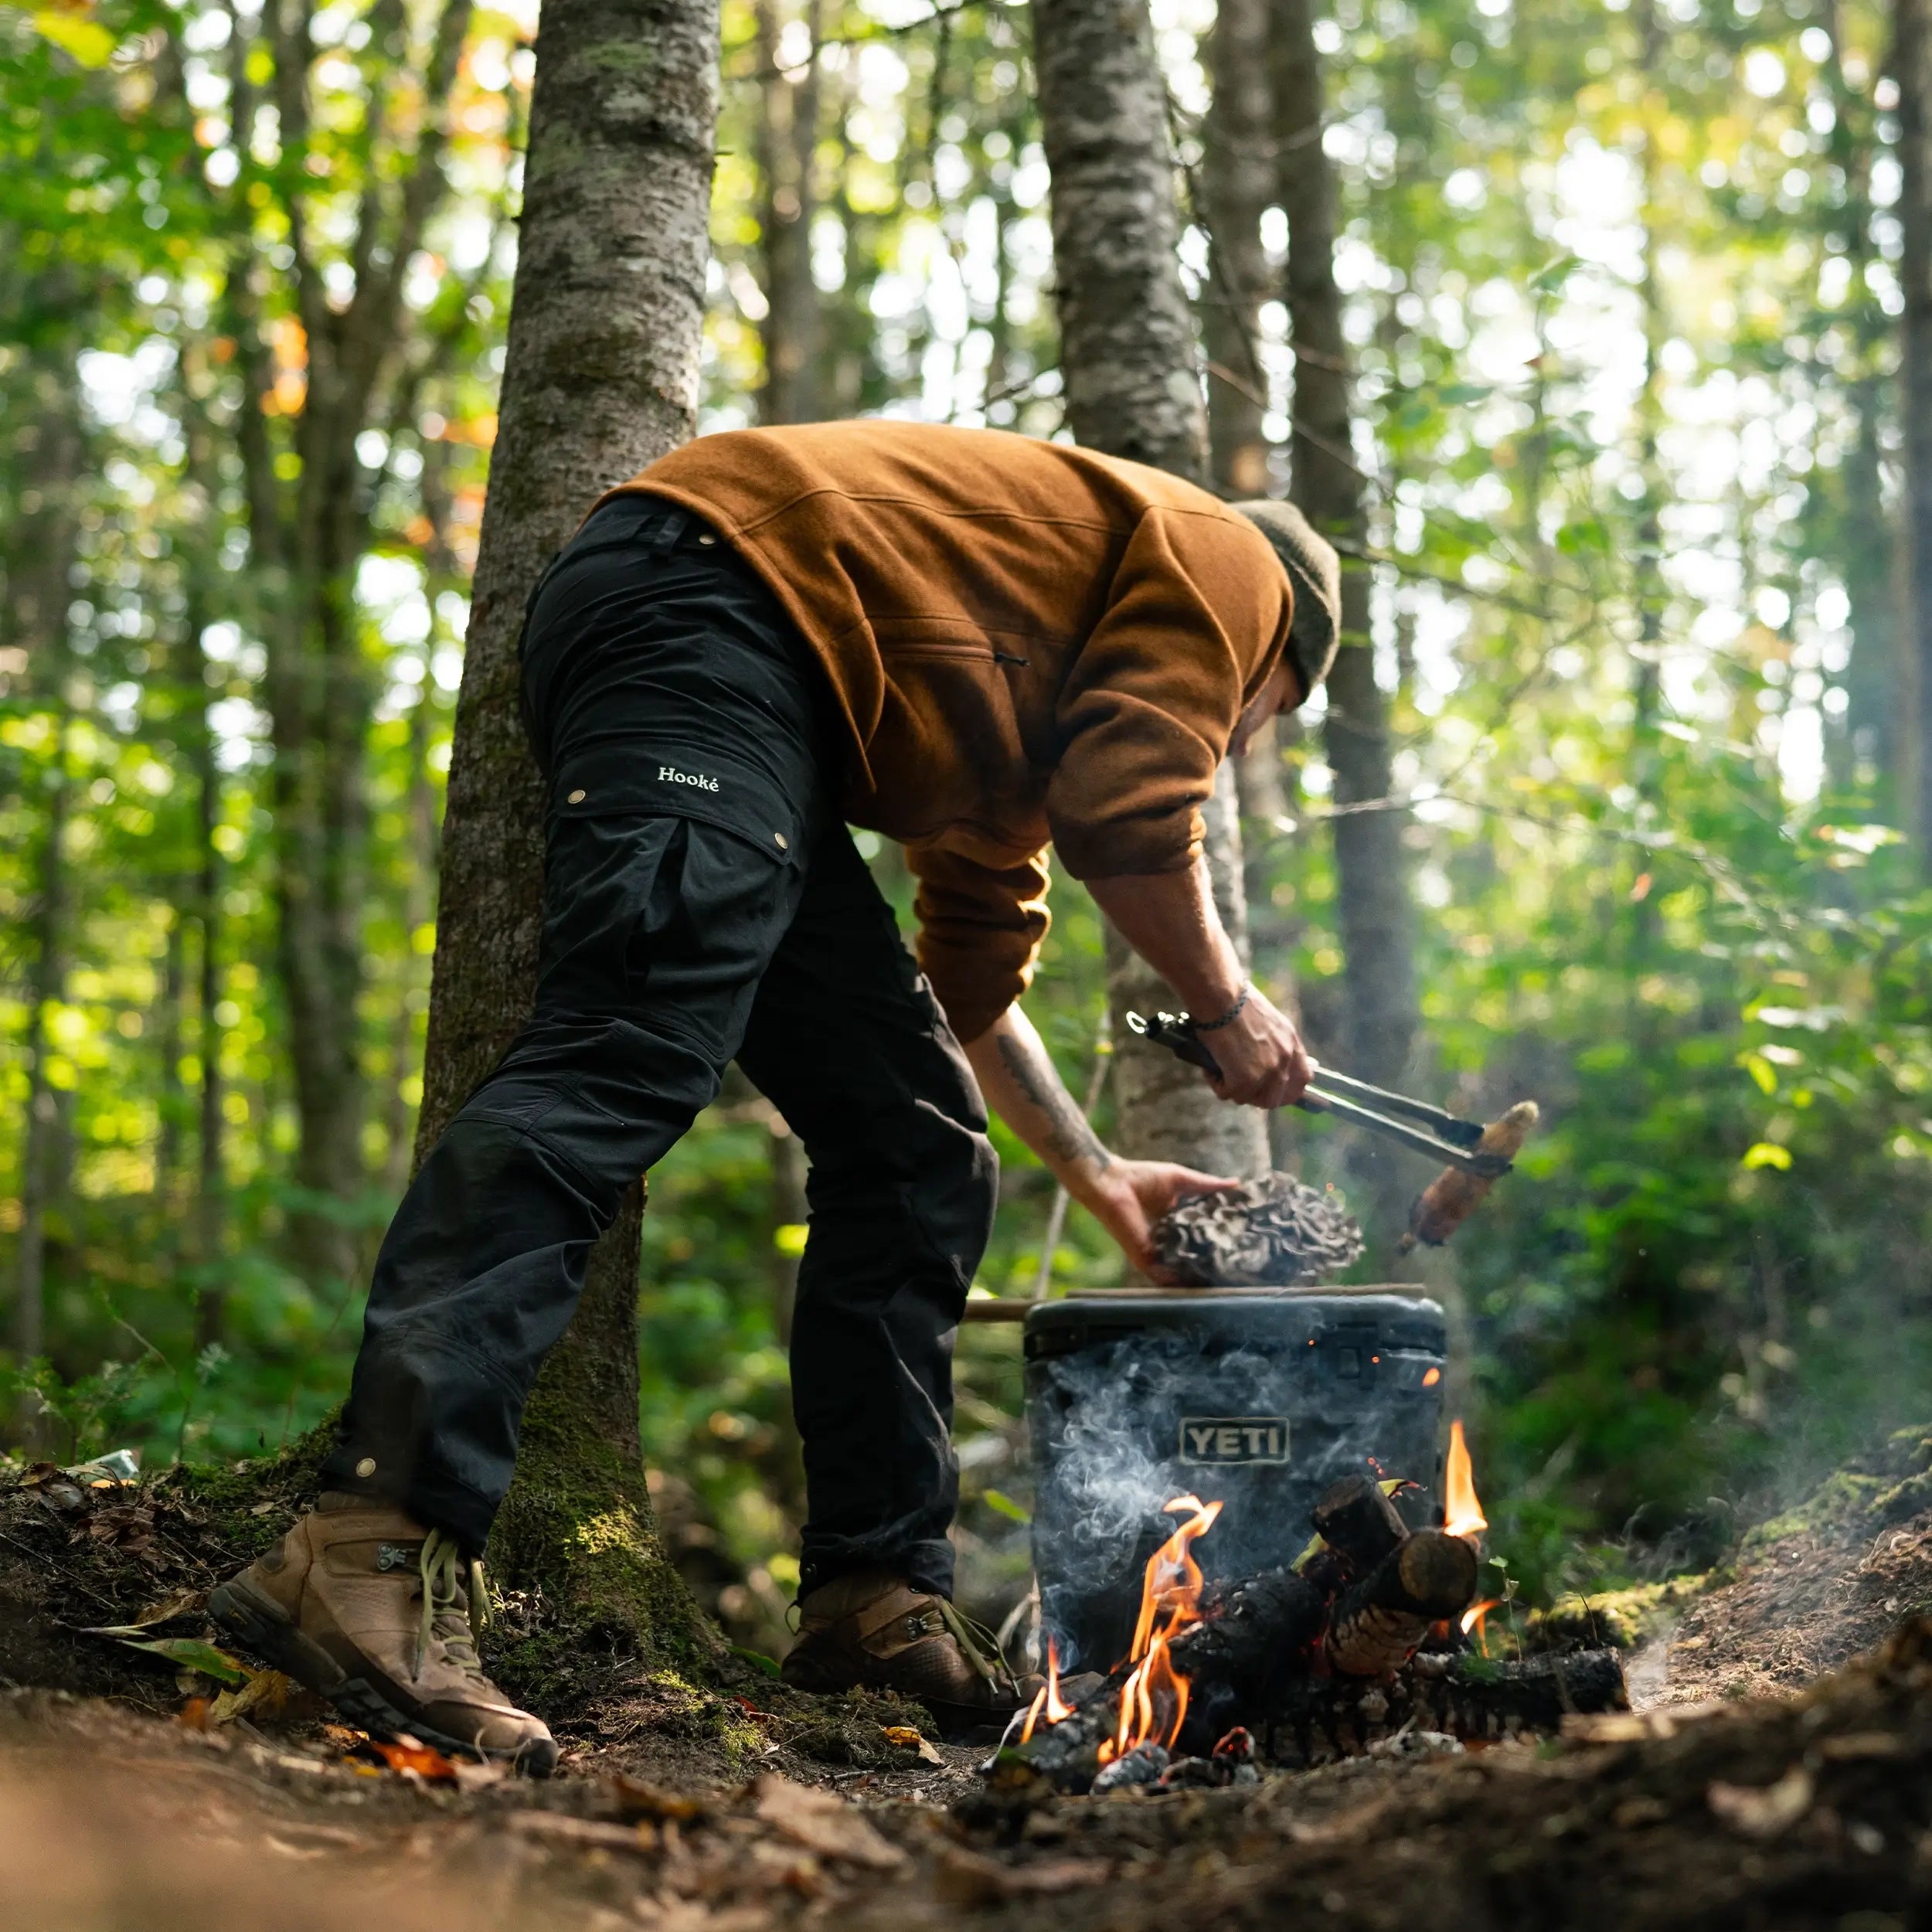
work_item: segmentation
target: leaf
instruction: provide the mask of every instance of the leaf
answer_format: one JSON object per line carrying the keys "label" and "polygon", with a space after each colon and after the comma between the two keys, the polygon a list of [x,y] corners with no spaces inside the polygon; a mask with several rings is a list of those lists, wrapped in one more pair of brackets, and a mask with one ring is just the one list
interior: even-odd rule
{"label": "leaf", "polygon": [[823,1855],[876,1870],[897,1870],[908,1863],[907,1854],[888,1841],[847,1801],[832,1794],[798,1785],[773,1773],[758,1778],[753,1787],[757,1815],[791,1841]]}
{"label": "leaf", "polygon": [[882,1726],[883,1736],[888,1742],[897,1747],[913,1749],[922,1760],[932,1764],[943,1766],[945,1761],[942,1756],[916,1727],[901,1726]]}
{"label": "leaf", "polygon": [[686,1821],[702,1815],[706,1808],[701,1801],[619,1773],[610,1778],[609,1785],[619,1816],[628,1823],[646,1818]]}
{"label": "leaf", "polygon": [[282,1713],[292,1699],[300,1699],[309,1695],[294,1680],[277,1670],[262,1670],[253,1674],[243,1687],[223,1691],[215,1699],[209,1714],[212,1722],[219,1726],[243,1716],[253,1715],[271,1719]]}
{"label": "leaf", "polygon": [[1029,1525],[1032,1521],[1030,1512],[1022,1505],[996,1488],[987,1488],[981,1492],[982,1501],[997,1513],[1020,1525]]}
{"label": "leaf", "polygon": [[1747,1171],[1769,1167],[1784,1171],[1790,1169],[1793,1163],[1793,1157],[1787,1148],[1774,1143],[1759,1141],[1749,1148],[1743,1157],[1740,1165]]}
{"label": "leaf", "polygon": [[460,1783],[456,1765],[442,1753],[412,1738],[403,1738],[394,1741],[371,1739],[366,1747],[393,1770],[430,1782]]}
{"label": "leaf", "polygon": [[43,38],[59,47],[82,66],[95,70],[105,66],[112,56],[117,42],[113,32],[91,19],[51,11],[43,11],[32,15],[32,25]]}
{"label": "leaf", "polygon": [[730,1651],[733,1655],[748,1663],[768,1677],[776,1679],[781,1676],[781,1667],[776,1660],[761,1652],[743,1646],[733,1645]]}
{"label": "leaf", "polygon": [[236,1659],[203,1641],[189,1638],[169,1638],[138,1641],[117,1631],[96,1634],[113,1634],[128,1648],[159,1656],[179,1668],[196,1671],[227,1687],[237,1689],[247,1685],[253,1674]]}

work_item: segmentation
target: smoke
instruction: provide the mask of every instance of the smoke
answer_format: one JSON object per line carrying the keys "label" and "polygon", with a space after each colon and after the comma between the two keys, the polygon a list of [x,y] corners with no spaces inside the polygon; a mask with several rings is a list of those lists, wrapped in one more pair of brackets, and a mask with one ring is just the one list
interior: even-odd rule
{"label": "smoke", "polygon": [[1173,1527],[1162,1506],[1181,1494],[1226,1503],[1221,1518],[1192,1551],[1208,1579],[1239,1580],[1294,1560],[1311,1537],[1310,1511],[1323,1490],[1341,1475],[1359,1471],[1404,1476],[1432,1492],[1437,1473],[1442,1352],[1441,1319],[1434,1304],[1406,1298],[1305,1296],[1247,1301],[1173,1322],[1086,1337],[1062,1353],[1036,1352],[1028,1367],[1028,1405],[1037,1483],[1033,1544],[1044,1631],[1057,1638],[1069,1667],[1106,1668],[1126,1647],[1147,1558]]}

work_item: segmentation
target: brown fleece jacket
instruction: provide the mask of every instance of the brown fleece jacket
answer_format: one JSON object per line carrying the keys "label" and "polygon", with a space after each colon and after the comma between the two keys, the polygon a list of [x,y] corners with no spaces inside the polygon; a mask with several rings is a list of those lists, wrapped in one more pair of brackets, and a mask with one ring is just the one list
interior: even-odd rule
{"label": "brown fleece jacket", "polygon": [[1199,815],[1243,706],[1273,671],[1288,636],[1293,600],[1287,575],[1261,532],[1202,490],[1148,467],[1013,434],[879,420],[721,433],[687,443],[624,486],[683,504],[725,536],[782,601],[824,664],[847,730],[842,806],[847,819],[903,842],[919,884],[917,954],[959,1038],[976,1039],[1026,987],[1046,927],[1046,846],[1080,879],[1178,871],[1193,862],[1202,836]]}

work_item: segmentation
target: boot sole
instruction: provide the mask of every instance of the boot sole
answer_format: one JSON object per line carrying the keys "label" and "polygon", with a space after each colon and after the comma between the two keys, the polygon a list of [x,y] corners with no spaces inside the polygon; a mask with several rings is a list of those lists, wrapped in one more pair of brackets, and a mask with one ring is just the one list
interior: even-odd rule
{"label": "boot sole", "polygon": [[471,1741],[455,1738],[403,1713],[365,1678],[345,1672],[326,1650],[301,1632],[277,1607],[263,1600],[236,1579],[216,1587],[208,1597],[207,1612],[226,1631],[298,1682],[326,1699],[359,1729],[388,1740],[404,1734],[448,1754],[508,1762],[519,1774],[541,1778],[551,1775],[559,1755],[554,1743],[522,1747],[515,1753],[492,1752]]}

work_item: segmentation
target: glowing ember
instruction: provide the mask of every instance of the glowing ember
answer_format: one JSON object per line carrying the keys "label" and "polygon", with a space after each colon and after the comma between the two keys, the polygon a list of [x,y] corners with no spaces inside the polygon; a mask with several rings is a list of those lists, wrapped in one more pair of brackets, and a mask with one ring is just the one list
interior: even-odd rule
{"label": "glowing ember", "polygon": [[1073,1708],[1064,1702],[1060,1694],[1056,1641],[1049,1638],[1048,1648],[1048,1671],[1046,1683],[1036,1696],[1028,1712],[1019,1741],[1023,1744],[1031,1740],[1037,1720],[1043,1715],[1049,1726],[1058,1723],[1073,1714]]}
{"label": "glowing ember", "polygon": [[1445,1467],[1445,1531],[1452,1535],[1473,1537],[1488,1527],[1474,1485],[1472,1465],[1460,1418],[1452,1420],[1449,1446]]}
{"label": "glowing ember", "polygon": [[1189,1546],[1216,1522],[1223,1506],[1219,1502],[1206,1504],[1189,1494],[1165,1505],[1165,1514],[1192,1512],[1147,1563],[1141,1609],[1128,1662],[1135,1666],[1120,1692],[1118,1723],[1114,1736],[1102,1742],[1097,1755],[1103,1766],[1150,1741],[1172,1746],[1185,1720],[1189,1697],[1188,1680],[1174,1666],[1168,1648],[1175,1637],[1201,1621],[1199,1607],[1203,1579]]}

